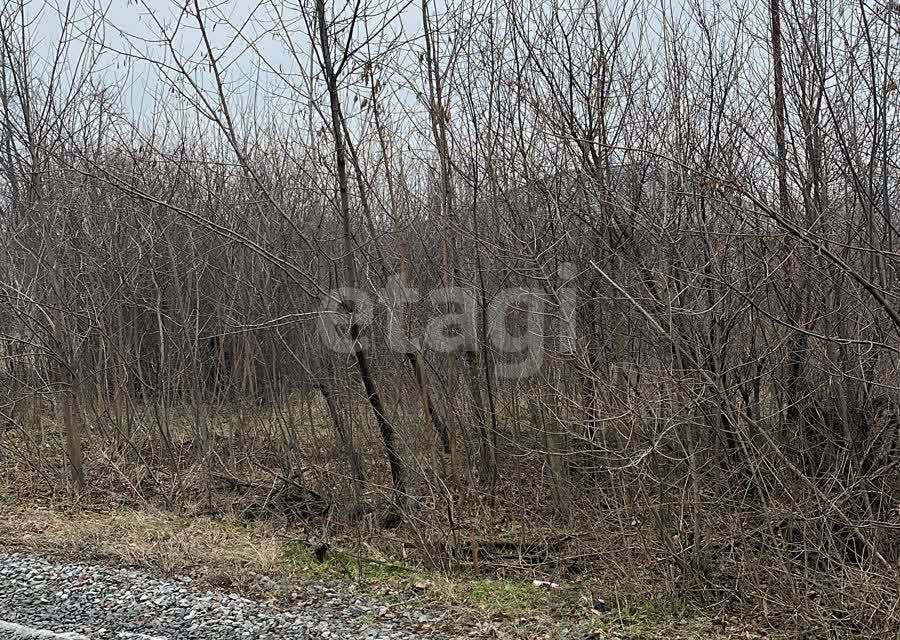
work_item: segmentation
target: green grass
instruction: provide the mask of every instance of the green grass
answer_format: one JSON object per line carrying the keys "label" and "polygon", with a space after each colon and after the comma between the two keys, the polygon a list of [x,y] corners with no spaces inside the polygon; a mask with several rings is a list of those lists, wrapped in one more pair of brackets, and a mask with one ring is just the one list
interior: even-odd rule
{"label": "green grass", "polygon": [[283,551],[283,562],[290,571],[302,577],[306,576],[316,578],[330,577],[351,578],[366,583],[401,578],[410,576],[413,572],[407,568],[381,561],[361,557],[339,549],[330,549],[321,563],[306,544],[291,542],[285,545]]}
{"label": "green grass", "polygon": [[513,616],[533,613],[537,610],[546,608],[548,599],[548,593],[526,582],[482,578],[465,580],[461,584],[460,595],[463,599],[481,611],[490,615],[498,615]]}
{"label": "green grass", "polygon": [[548,592],[527,581],[467,577],[458,575],[448,576],[443,574],[421,571],[378,560],[363,558],[341,549],[330,549],[322,562],[318,562],[308,544],[289,543],[283,547],[282,561],[286,570],[299,580],[351,579],[364,588],[399,594],[408,601],[411,593],[424,604],[451,604],[473,609],[489,617],[518,617],[548,610],[551,599],[563,597],[557,592]]}

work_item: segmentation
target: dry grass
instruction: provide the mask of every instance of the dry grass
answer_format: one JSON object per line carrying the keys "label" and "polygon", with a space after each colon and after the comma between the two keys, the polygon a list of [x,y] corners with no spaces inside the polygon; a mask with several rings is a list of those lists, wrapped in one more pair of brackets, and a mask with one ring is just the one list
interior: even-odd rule
{"label": "dry grass", "polygon": [[261,576],[277,576],[282,568],[283,544],[265,524],[247,524],[198,518],[187,519],[156,511],[120,510],[108,513],[78,512],[62,512],[50,509],[13,507],[4,510],[0,517],[0,546],[28,550],[66,558],[100,562],[143,569],[153,573],[165,575],[190,575],[214,586],[228,586],[244,593],[253,593]]}
{"label": "dry grass", "polygon": [[[454,506],[455,526],[451,536],[443,496],[434,494],[425,463],[410,481],[409,523],[391,532],[378,527],[377,515],[385,500],[379,489],[386,478],[376,478],[364,498],[373,511],[356,522],[349,519],[346,480],[332,448],[323,445],[304,449],[305,483],[331,500],[334,508],[324,517],[292,521],[272,501],[280,467],[268,437],[222,441],[218,448],[231,454],[228,465],[212,471],[188,455],[190,440],[179,441],[179,465],[154,459],[154,447],[147,445],[136,456],[105,445],[96,437],[85,438],[89,488],[74,501],[65,489],[62,444],[56,430],[46,438],[41,467],[13,457],[0,471],[0,547],[15,547],[74,560],[128,566],[163,575],[188,574],[203,584],[277,602],[288,602],[311,583],[332,582],[377,594],[379,600],[411,609],[417,607],[453,608],[453,618],[465,623],[489,625],[495,635],[514,631],[524,637],[563,637],[700,638],[721,637],[722,627],[711,628],[710,618],[721,613],[720,607],[688,609],[688,586],[666,573],[666,553],[642,522],[653,522],[638,506],[623,512],[607,486],[591,486],[590,509],[576,510],[565,529],[549,500],[539,469],[520,460],[509,469],[491,501],[463,482]],[[492,558],[482,545],[478,567],[467,554],[472,536],[486,542],[536,544],[549,548],[547,557],[536,562],[502,555]],[[592,594],[603,595],[615,611],[603,616],[592,614],[587,604]],[[318,561],[311,552],[310,537],[333,546],[325,562]],[[563,590],[550,592],[532,586],[532,578],[562,583]],[[252,489],[232,489],[224,480],[232,477],[252,484]],[[365,450],[366,459],[378,460],[379,452]],[[372,472],[385,471],[382,465],[372,465]],[[250,509],[264,502],[266,509]]]}
{"label": "dry grass", "polygon": [[375,594],[397,610],[423,608],[453,609],[453,624],[500,638],[540,637],[643,638],[695,638],[726,637],[716,634],[708,622],[693,617],[687,620],[646,609],[636,612],[625,610],[601,617],[591,613],[577,590],[549,591],[522,580],[458,577],[427,573],[333,549],[325,562],[317,562],[303,541],[282,534],[269,524],[180,517],[159,511],[122,509],[110,512],[62,511],[57,509],[7,505],[0,513],[0,548],[31,551],[64,559],[138,568],[157,575],[190,575],[202,585],[231,589],[252,597],[282,603],[301,597],[305,587],[313,583],[352,581],[356,589]]}

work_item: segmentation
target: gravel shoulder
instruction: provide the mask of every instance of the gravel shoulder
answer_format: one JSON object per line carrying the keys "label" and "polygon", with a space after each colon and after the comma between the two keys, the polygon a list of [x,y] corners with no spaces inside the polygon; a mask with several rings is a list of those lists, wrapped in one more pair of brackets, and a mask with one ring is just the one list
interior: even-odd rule
{"label": "gravel shoulder", "polygon": [[[406,627],[406,623],[380,620],[383,607],[369,598],[322,587],[315,593],[315,601],[303,602],[284,610],[253,601],[231,593],[196,589],[190,578],[160,579],[132,570],[55,562],[32,554],[0,552],[0,637],[23,638],[58,638],[99,640],[116,638],[205,640],[256,639],[267,640],[321,638],[379,640],[412,640],[448,637]],[[423,618],[418,626],[424,629],[433,621]]]}

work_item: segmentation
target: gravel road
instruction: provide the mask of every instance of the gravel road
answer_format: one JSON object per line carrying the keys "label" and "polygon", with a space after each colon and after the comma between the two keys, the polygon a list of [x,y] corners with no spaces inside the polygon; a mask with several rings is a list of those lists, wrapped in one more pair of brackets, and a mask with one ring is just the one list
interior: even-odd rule
{"label": "gravel road", "polygon": [[443,637],[414,631],[410,627],[430,625],[425,613],[420,621],[408,618],[393,622],[383,620],[384,607],[369,599],[322,587],[302,605],[280,610],[228,593],[205,591],[193,588],[189,578],[163,580],[130,570],[61,563],[28,554],[0,552],[0,639],[53,638],[72,640],[132,639],[137,640],[201,640],[258,639],[262,640],[305,639],[415,640]]}

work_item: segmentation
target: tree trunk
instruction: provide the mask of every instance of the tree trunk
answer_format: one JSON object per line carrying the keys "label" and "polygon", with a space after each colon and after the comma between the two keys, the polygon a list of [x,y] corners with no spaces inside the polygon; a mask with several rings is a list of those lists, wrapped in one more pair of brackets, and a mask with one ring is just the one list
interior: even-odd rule
{"label": "tree trunk", "polygon": [[[348,287],[355,287],[357,282],[354,252],[355,248],[351,233],[351,228],[346,150],[344,143],[338,81],[331,55],[324,0],[316,0],[316,10],[323,67],[329,96],[332,132],[334,137],[334,144],[343,233],[344,253],[344,273]],[[370,369],[367,355],[359,340],[360,334],[358,326],[353,318],[352,310],[349,334],[355,343],[354,355],[367,398],[379,428],[391,473],[395,507],[403,507],[405,493],[404,468],[396,447],[394,428],[385,413],[382,401]]]}

